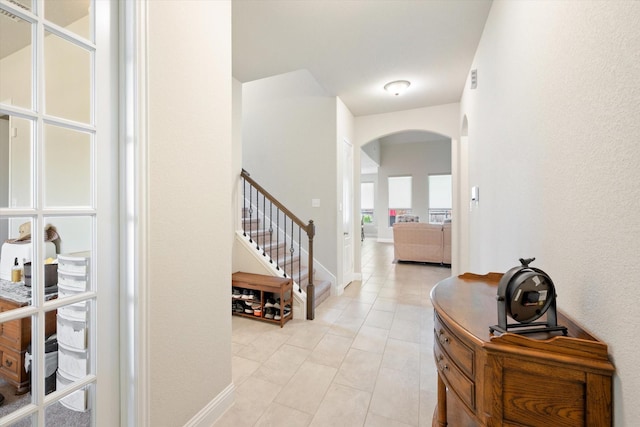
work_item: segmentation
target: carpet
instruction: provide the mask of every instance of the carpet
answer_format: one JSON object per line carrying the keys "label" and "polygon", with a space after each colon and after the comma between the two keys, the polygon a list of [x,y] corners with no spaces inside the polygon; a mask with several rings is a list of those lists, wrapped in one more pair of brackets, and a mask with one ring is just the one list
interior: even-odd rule
{"label": "carpet", "polygon": [[[81,412],[71,410],[59,403],[54,403],[46,408],[45,413],[45,420],[47,425],[55,426],[76,427],[87,427],[91,426],[91,411]],[[18,396],[15,395],[15,387],[0,379],[0,393],[6,398],[0,406],[0,419],[14,411],[27,405],[31,402],[31,396],[29,392]],[[29,417],[11,425],[11,427],[31,427],[31,421]]]}

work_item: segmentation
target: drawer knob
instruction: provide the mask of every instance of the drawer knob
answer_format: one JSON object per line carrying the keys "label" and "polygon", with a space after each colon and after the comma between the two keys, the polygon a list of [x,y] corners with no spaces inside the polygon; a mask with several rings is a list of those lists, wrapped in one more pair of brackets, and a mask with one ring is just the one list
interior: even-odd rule
{"label": "drawer knob", "polygon": [[449,369],[447,364],[446,363],[444,364],[439,364],[440,370],[443,371],[448,371]]}
{"label": "drawer knob", "polygon": [[448,344],[449,342],[449,338],[445,336],[441,336],[439,339],[440,343],[443,344]]}
{"label": "drawer knob", "polygon": [[13,364],[14,363],[10,360],[5,360],[5,364],[7,367],[11,367]]}

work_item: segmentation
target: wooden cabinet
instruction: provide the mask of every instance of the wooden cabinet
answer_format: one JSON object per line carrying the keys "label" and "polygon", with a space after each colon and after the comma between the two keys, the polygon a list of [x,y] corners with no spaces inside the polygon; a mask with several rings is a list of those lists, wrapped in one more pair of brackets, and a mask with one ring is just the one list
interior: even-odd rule
{"label": "wooden cabinet", "polygon": [[[25,355],[27,348],[31,342],[31,317],[21,318],[0,324],[0,376],[8,382],[16,387],[16,394],[22,394],[28,392],[30,385],[30,377],[25,370],[24,365]],[[56,311],[54,310],[46,313],[45,320],[45,336],[48,336],[56,332]],[[24,305],[17,302],[0,297],[0,311],[4,312],[18,308]]]}
{"label": "wooden cabinet", "polygon": [[558,311],[558,323],[568,328],[568,337],[557,333],[535,333],[526,336],[512,333],[493,336],[488,329],[497,322],[497,286],[503,274],[478,275],[467,273],[460,276],[446,279],[437,284],[431,294],[434,311],[434,356],[438,371],[438,402],[433,419],[433,426],[473,427],[478,426],[584,427],[612,425],[612,376],[615,369],[609,359],[607,345],[590,334],[562,313]]}
{"label": "wooden cabinet", "polygon": [[[252,318],[258,320],[279,324],[282,328],[286,322],[293,318],[293,280],[290,278],[282,278],[271,276],[241,272],[237,272],[232,275],[232,288],[255,291],[259,296],[259,300],[262,308],[259,314],[248,314],[236,311],[232,309],[232,313],[239,316]],[[276,309],[280,316],[279,320],[265,318],[266,311],[265,306],[267,302],[267,296],[270,294],[274,295],[274,299],[280,298],[280,308]],[[285,306],[290,309],[285,312]]]}

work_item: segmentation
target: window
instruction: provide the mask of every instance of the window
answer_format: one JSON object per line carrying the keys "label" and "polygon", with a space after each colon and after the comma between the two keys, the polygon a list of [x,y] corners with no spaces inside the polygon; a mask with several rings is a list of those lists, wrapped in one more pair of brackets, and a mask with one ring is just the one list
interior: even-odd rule
{"label": "window", "polygon": [[388,196],[389,218],[389,227],[393,226],[398,216],[411,213],[412,203],[412,177],[409,176],[388,177]]}
{"label": "window", "polygon": [[450,174],[443,174],[441,175],[430,175],[428,188],[429,194],[429,222],[434,223],[441,223],[446,219],[451,219],[452,201],[452,183]]}
{"label": "window", "polygon": [[363,224],[370,224],[374,222],[374,206],[375,200],[374,187],[374,183],[370,182],[362,182],[361,185],[361,216]]}

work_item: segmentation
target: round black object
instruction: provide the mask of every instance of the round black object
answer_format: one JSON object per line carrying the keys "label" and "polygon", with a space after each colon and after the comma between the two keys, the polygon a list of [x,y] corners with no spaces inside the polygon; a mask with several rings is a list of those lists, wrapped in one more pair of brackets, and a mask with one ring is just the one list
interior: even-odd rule
{"label": "round black object", "polygon": [[528,323],[537,319],[545,313],[549,307],[555,295],[554,287],[548,275],[525,269],[514,276],[507,287],[506,294],[506,300],[507,314],[513,319],[521,323]]}
{"label": "round black object", "polygon": [[541,270],[527,265],[533,260],[521,260],[522,265],[511,269],[505,274],[500,282],[498,292],[499,298],[504,298],[506,314],[514,320],[520,323],[527,323],[532,322],[539,318],[547,311],[554,301],[556,296],[554,284],[549,276]]}

